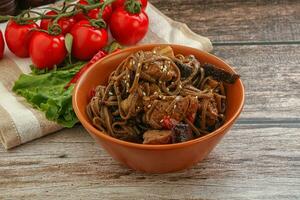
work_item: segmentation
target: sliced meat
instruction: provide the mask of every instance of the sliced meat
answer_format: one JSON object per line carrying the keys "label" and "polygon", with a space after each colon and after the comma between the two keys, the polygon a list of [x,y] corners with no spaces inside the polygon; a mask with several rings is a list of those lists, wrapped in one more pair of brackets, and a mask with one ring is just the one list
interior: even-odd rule
{"label": "sliced meat", "polygon": [[172,140],[172,132],[169,130],[149,130],[144,133],[143,138],[144,139],[143,144],[170,144]]}
{"label": "sliced meat", "polygon": [[171,81],[171,80],[176,78],[177,77],[176,73],[173,68],[171,68],[169,64],[167,64],[162,61],[155,61],[153,62],[143,69],[143,73],[144,73],[148,75],[156,80],[167,81]]}
{"label": "sliced meat", "polygon": [[198,100],[194,97],[190,96],[182,97],[183,96],[171,97],[172,96],[167,97],[163,96],[160,100],[158,96],[155,100],[148,98],[144,98],[144,108],[146,115],[146,119],[145,123],[146,123],[155,129],[160,129],[164,128],[163,120],[165,117],[169,117],[169,118],[179,122],[183,120],[185,118],[190,118],[191,116],[195,116],[196,111],[197,113],[198,104]]}
{"label": "sliced meat", "polygon": [[175,99],[175,103],[172,109],[172,112],[170,117],[178,121],[181,121],[185,116],[190,104],[190,98],[188,97],[177,96]]}
{"label": "sliced meat", "polygon": [[230,73],[211,64],[207,64],[207,63],[202,66],[205,72],[205,76],[211,76],[216,80],[221,81],[232,84],[235,83],[236,80],[240,78],[240,75],[232,73]]}

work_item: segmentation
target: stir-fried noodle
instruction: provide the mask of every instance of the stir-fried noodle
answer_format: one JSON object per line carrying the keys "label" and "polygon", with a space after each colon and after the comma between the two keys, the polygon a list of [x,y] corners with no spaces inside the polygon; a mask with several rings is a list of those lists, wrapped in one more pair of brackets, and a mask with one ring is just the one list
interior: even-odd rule
{"label": "stir-fried noodle", "polygon": [[[174,55],[171,47],[158,47],[150,51],[140,51],[133,54],[126,58],[109,77],[108,85],[104,86],[100,85],[95,90],[95,95],[90,101],[87,107],[87,114],[95,127],[113,137],[128,141],[149,144],[161,144],[181,142],[202,136],[219,128],[223,123],[225,118],[226,104],[226,92],[223,82],[234,82],[239,76],[235,74],[231,74],[208,64],[202,64],[192,55],[187,56],[181,55]],[[222,80],[222,75],[229,77],[234,80]],[[219,76],[214,76],[213,70]]]}

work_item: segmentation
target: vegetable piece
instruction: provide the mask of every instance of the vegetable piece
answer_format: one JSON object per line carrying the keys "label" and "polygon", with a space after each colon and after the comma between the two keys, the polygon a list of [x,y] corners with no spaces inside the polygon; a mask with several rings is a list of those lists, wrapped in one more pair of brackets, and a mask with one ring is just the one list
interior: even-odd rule
{"label": "vegetable piece", "polygon": [[106,54],[109,54],[117,52],[123,49],[123,45],[122,47],[118,42],[114,41],[112,42],[107,46],[104,48],[104,51],[108,53]]}
{"label": "vegetable piece", "polygon": [[91,60],[80,69],[70,81],[65,87],[65,89],[69,88],[71,85],[77,83],[77,82],[84,72],[88,70],[86,69],[89,69],[91,65],[95,63],[99,60],[106,56],[107,54],[107,53],[101,50],[91,59]]}
{"label": "vegetable piece", "polygon": [[172,143],[176,143],[185,142],[193,139],[194,138],[193,133],[191,129],[188,124],[180,123],[178,124],[176,124],[172,130]]}
{"label": "vegetable piece", "polygon": [[74,25],[70,32],[71,33],[73,37],[73,41],[72,54],[75,58],[82,60],[89,60],[101,49],[106,46],[106,45],[108,41],[108,34],[106,29],[102,28],[98,28],[91,25],[89,21],[85,20],[82,20]]}
{"label": "vegetable piece", "polygon": [[5,33],[5,37],[7,45],[11,52],[15,54],[16,56],[24,58],[29,57],[29,43],[33,33],[33,32],[30,31],[35,28],[39,28],[37,24],[33,22],[29,22],[28,24],[19,24],[13,20],[9,21],[6,27]]}
{"label": "vegetable piece", "polygon": [[65,90],[64,87],[67,83],[79,70],[83,66],[82,62],[75,64],[67,70],[58,70],[39,75],[33,74],[28,75],[22,74],[16,82],[13,88],[14,92],[26,98],[26,100],[36,108],[37,108],[46,114],[47,119],[57,122],[65,127],[72,128],[78,121],[78,120],[73,110],[72,105],[72,98],[73,86]]}
{"label": "vegetable piece", "polygon": [[[126,1],[127,0],[115,0],[117,1],[113,2],[112,6],[114,10],[118,8],[119,7],[123,7]],[[141,4],[141,6],[143,10],[145,10],[147,6],[148,2],[148,0],[136,0],[139,1]]]}
{"label": "vegetable piece", "polygon": [[206,77],[207,76],[212,76],[214,80],[221,81],[232,84],[235,83],[236,80],[240,78],[240,75],[233,73],[228,72],[222,69],[220,69],[211,64],[207,64],[207,63],[202,66],[204,69]]}
{"label": "vegetable piece", "polygon": [[3,55],[5,47],[5,43],[3,37],[2,31],[0,29],[0,59],[4,58],[3,57]]}
{"label": "vegetable piece", "polygon": [[[62,34],[64,34],[68,33],[75,24],[76,22],[74,18],[72,17],[62,17],[64,18],[60,18],[57,23],[61,27],[62,31]],[[43,30],[48,30],[49,26],[51,26],[53,21],[52,19],[42,19],[40,23],[40,28],[45,29]],[[50,11],[46,13],[47,16],[56,15],[57,15],[57,12],[53,11]]]}
{"label": "vegetable piece", "polygon": [[190,76],[193,72],[192,66],[191,68],[189,65],[183,63],[178,59],[173,59],[174,63],[176,64],[179,69],[180,70],[182,79],[184,79]]}
{"label": "vegetable piece", "polygon": [[[98,19],[99,17],[100,8],[96,8],[91,10],[87,13],[87,16],[82,13],[75,15],[75,19],[76,21],[87,20],[88,18],[88,17],[92,19]],[[102,17],[105,22],[108,23],[112,13],[112,9],[111,5],[107,5],[104,9],[103,12]],[[91,3],[87,0],[81,0],[77,3],[79,4],[84,5],[88,5]],[[94,3],[103,2],[105,1],[103,0],[94,1]]]}
{"label": "vegetable piece", "polygon": [[110,21],[109,25],[112,35],[117,41],[123,45],[134,45],[144,38],[148,30],[149,24],[149,20],[147,14],[143,11],[142,10],[140,4],[134,0],[129,0],[124,7],[120,7],[115,10],[112,15]]}
{"label": "vegetable piece", "polygon": [[67,52],[64,41],[64,36],[62,35],[55,36],[44,32],[35,32],[33,36],[32,37],[29,48],[30,56],[33,63],[38,69],[51,69],[55,67],[53,66],[60,64],[65,58],[67,54]]}
{"label": "vegetable piece", "polygon": [[69,62],[70,63],[72,63],[72,55],[71,57],[73,42],[73,36],[69,33],[68,32],[65,36],[65,46],[68,54]]}

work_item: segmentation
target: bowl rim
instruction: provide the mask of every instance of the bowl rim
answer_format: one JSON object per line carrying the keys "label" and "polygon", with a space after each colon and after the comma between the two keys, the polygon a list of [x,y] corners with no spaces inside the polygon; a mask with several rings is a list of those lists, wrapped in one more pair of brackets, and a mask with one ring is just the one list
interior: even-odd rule
{"label": "bowl rim", "polygon": [[216,130],[204,136],[188,141],[179,143],[171,144],[154,145],[148,144],[142,144],[125,141],[118,139],[108,135],[94,127],[89,121],[85,119],[79,109],[77,100],[79,87],[81,86],[88,75],[92,68],[100,63],[104,60],[114,56],[120,53],[127,52],[131,52],[145,48],[155,46],[164,46],[168,45],[172,47],[181,47],[188,48],[192,50],[200,51],[200,52],[217,60],[221,62],[233,72],[236,73],[236,72],[231,66],[221,59],[214,55],[204,51],[191,47],[182,45],[174,44],[159,43],[157,44],[148,44],[138,45],[121,50],[113,53],[98,61],[91,66],[82,76],[78,81],[75,86],[73,91],[72,100],[73,108],[78,118],[81,123],[89,133],[97,136],[103,139],[113,143],[128,147],[146,150],[164,150],[168,149],[181,148],[195,144],[208,139],[214,137],[219,134],[226,130],[236,120],[240,114],[244,106],[245,98],[245,91],[243,83],[240,78],[238,81],[241,85],[242,99],[240,105],[238,108],[236,113],[225,123],[220,127]]}

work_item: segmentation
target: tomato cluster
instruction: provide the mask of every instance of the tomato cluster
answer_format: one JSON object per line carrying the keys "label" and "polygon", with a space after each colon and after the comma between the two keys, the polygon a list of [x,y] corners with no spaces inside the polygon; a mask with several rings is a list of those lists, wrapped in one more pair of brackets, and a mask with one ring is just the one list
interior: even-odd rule
{"label": "tomato cluster", "polygon": [[[123,45],[133,45],[140,41],[146,34],[148,29],[149,23],[148,17],[145,11],[147,4],[147,0],[117,0],[113,2],[109,0],[80,0],[75,6],[73,11],[60,10],[54,9],[47,12],[41,16],[39,24],[36,23],[37,20],[27,19],[29,20],[20,20],[20,18],[11,18],[7,24],[5,32],[5,39],[9,50],[17,56],[23,58],[30,57],[34,66],[38,69],[50,69],[62,63],[66,58],[68,54],[74,58],[80,60],[90,60],[101,51],[101,55],[107,55],[106,51],[108,43],[108,27],[110,30],[111,34],[116,41]],[[0,59],[3,55],[4,47],[4,42],[2,32],[0,32]],[[67,43],[71,44],[71,48],[66,47]],[[67,35],[71,36],[71,42],[66,40],[70,39]],[[101,6],[96,8],[96,4]]]}

